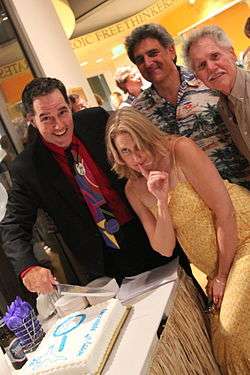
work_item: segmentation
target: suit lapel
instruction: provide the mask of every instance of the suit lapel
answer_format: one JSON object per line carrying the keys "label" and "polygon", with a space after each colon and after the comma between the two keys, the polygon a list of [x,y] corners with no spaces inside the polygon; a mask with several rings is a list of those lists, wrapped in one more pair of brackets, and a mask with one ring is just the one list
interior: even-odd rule
{"label": "suit lapel", "polygon": [[[105,147],[104,132],[95,132],[93,135],[93,128],[92,130],[89,124],[87,124],[84,128],[84,133],[80,132],[77,133],[77,136],[85,146],[95,162],[100,166],[105,173],[108,173],[110,169],[107,162],[107,159],[105,151]],[[104,125],[99,125],[102,126]]]}

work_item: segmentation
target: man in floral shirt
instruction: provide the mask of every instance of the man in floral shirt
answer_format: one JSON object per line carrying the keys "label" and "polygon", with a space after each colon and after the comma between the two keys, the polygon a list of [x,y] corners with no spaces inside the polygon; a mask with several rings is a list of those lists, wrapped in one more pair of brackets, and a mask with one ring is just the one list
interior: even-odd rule
{"label": "man in floral shirt", "polygon": [[164,28],[156,24],[148,24],[136,28],[126,40],[127,53],[131,61],[136,64],[143,77],[152,84],[149,88],[143,91],[134,101],[132,105],[151,119],[154,124],[167,133],[190,137],[204,150],[215,164],[223,178],[243,185],[250,189],[250,164],[240,153],[232,141],[230,134],[218,113],[217,104],[219,97],[218,93],[206,87],[195,75],[184,68],[176,65],[176,53],[173,38]]}

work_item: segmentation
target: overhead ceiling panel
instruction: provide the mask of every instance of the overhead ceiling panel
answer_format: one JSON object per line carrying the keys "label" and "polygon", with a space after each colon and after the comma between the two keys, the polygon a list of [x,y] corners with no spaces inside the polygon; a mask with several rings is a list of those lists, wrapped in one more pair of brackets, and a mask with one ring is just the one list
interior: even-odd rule
{"label": "overhead ceiling panel", "polygon": [[156,0],[141,0],[137,1],[133,0],[86,0],[82,1],[76,0],[68,0],[69,3],[75,15],[76,19],[76,27],[74,32],[71,38],[75,38],[113,24],[131,16],[139,12],[149,6],[153,4]]}
{"label": "overhead ceiling panel", "polygon": [[69,3],[75,15],[76,20],[80,19],[83,16],[87,14],[94,9],[95,9],[102,4],[108,1],[109,0],[79,0],[68,0]]}

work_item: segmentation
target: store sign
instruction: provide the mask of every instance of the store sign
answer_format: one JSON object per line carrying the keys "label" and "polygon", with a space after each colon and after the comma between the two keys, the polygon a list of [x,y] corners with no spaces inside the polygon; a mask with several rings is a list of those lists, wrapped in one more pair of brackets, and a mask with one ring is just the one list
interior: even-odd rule
{"label": "store sign", "polygon": [[10,64],[6,65],[0,67],[0,80],[3,80],[17,74],[22,73],[30,69],[29,68],[27,61],[24,59],[17,61]]}
{"label": "store sign", "polygon": [[105,40],[118,34],[123,33],[149,21],[154,18],[160,14],[165,10],[175,3],[175,0],[158,0],[155,4],[151,6],[131,17],[130,17],[123,21],[102,29],[95,32],[84,35],[71,41],[71,45],[73,49],[76,49],[89,46],[97,42]]}

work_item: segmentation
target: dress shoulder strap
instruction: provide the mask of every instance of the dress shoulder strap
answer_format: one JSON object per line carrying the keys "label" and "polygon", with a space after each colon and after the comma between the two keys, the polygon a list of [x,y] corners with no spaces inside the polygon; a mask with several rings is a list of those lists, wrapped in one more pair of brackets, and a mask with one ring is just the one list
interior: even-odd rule
{"label": "dress shoulder strap", "polygon": [[181,169],[176,160],[175,151],[175,147],[177,143],[178,142],[182,139],[186,137],[182,136],[179,136],[181,137],[176,136],[171,138],[170,143],[169,149],[172,161],[173,169],[174,169],[174,173],[176,177],[177,181],[184,181],[182,180],[186,178],[185,177]]}

